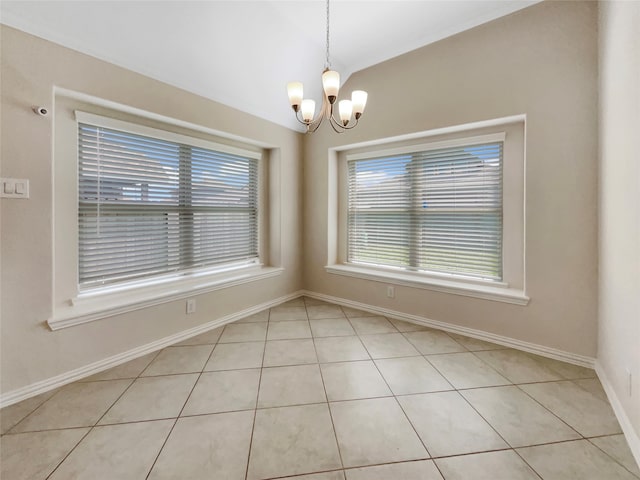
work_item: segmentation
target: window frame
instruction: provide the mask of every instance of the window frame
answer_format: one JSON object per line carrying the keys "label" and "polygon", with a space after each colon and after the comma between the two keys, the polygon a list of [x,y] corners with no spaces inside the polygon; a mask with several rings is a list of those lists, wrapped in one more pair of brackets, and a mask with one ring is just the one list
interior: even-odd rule
{"label": "window frame", "polygon": [[[280,150],[275,146],[214,130],[195,124],[64,89],[58,88],[55,93],[56,106],[53,110],[53,178],[52,199],[53,205],[52,228],[53,274],[51,278],[51,313],[46,322],[51,330],[57,330],[211,292],[281,275],[285,269],[280,265],[282,243],[279,212],[281,201],[279,189],[280,167]],[[141,132],[159,130],[174,138],[186,137],[195,146],[223,148],[232,151],[252,152],[259,156],[258,245],[259,262],[247,265],[230,265],[223,268],[205,268],[183,274],[172,273],[154,278],[147,278],[79,292],[78,273],[78,125],[75,111],[108,119],[107,129],[115,125],[132,124]]]}
{"label": "window frame", "polygon": [[[506,136],[505,132],[426,143],[392,149],[380,150],[356,154],[347,154],[345,160],[347,170],[352,162],[381,159],[387,157],[410,155],[420,155],[427,152],[436,150],[459,147],[470,147],[489,144],[501,144],[500,191],[502,195],[502,172],[504,168],[504,160],[503,147]],[[491,279],[457,273],[425,269],[421,269],[416,265],[397,266],[369,264],[365,262],[349,261],[350,254],[349,247],[351,243],[349,237],[349,222],[347,218],[347,245],[344,264],[367,268],[371,267],[400,272],[413,273],[428,276],[454,280],[469,281],[494,285],[507,285],[502,280],[504,258],[500,262],[500,279]],[[421,252],[414,247],[411,241],[407,245],[410,257],[416,259],[421,256]],[[351,193],[349,190],[350,174],[347,172],[347,217],[349,216],[349,198]],[[415,193],[412,185],[411,191],[411,197],[414,202],[419,194]],[[415,234],[416,226],[411,223],[410,232]],[[410,175],[410,181],[414,184],[416,180],[415,175]],[[501,201],[500,210],[500,216],[502,220],[503,205]],[[500,256],[504,257],[504,251],[500,245]],[[501,230],[500,243],[502,244],[502,234]]]}
{"label": "window frame", "polygon": [[[328,273],[374,281],[521,305],[527,305],[530,298],[526,295],[525,272],[525,225],[526,115],[515,116],[450,127],[339,147],[329,150],[329,170],[330,192],[329,233],[328,257],[325,269]],[[348,159],[367,158],[413,152],[420,148],[435,148],[445,145],[465,144],[481,138],[499,138],[504,135],[503,146],[503,281],[477,279],[436,272],[421,272],[351,263],[347,262],[348,228]]]}
{"label": "window frame", "polygon": [[[262,265],[263,237],[260,226],[264,222],[263,215],[263,207],[265,196],[263,191],[264,183],[264,169],[263,152],[233,147],[215,142],[173,132],[77,110],[75,112],[76,125],[84,124],[92,127],[103,128],[165,141],[173,143],[181,150],[185,146],[189,148],[193,147],[239,156],[257,161],[257,216],[256,220],[257,236],[257,257],[251,262],[230,262],[226,264],[187,268],[123,281],[107,283],[103,285],[91,285],[83,287],[80,282],[78,265],[78,299],[88,293],[98,293],[115,289],[119,290],[152,284],[164,281],[178,280],[189,275],[214,274],[235,269],[248,268],[255,265]],[[152,206],[155,210],[164,211],[164,205]],[[75,236],[78,243],[78,256],[80,256],[79,236]],[[78,156],[78,166],[80,160]]]}

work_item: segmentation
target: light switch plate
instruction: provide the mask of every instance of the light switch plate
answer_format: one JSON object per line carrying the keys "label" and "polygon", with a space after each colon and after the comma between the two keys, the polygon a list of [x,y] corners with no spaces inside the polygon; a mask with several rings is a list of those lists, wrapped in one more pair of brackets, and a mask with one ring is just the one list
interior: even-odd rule
{"label": "light switch plate", "polygon": [[0,178],[0,198],[29,199],[29,179],[4,178]]}

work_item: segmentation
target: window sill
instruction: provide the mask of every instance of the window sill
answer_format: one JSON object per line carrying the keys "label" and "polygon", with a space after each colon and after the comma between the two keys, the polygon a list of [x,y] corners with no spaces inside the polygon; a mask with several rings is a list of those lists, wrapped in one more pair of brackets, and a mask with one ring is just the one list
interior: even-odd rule
{"label": "window sill", "polygon": [[142,286],[125,290],[101,292],[79,297],[69,302],[69,306],[56,309],[52,317],[47,320],[48,325],[53,331],[102,319],[108,317],[202,294],[280,275],[285,269],[280,267],[253,267],[194,278],[186,277],[170,283]]}
{"label": "window sill", "polygon": [[383,271],[350,265],[337,264],[325,266],[325,270],[330,273],[380,282],[384,282],[416,288],[420,288],[440,292],[470,297],[525,306],[529,301],[529,297],[525,295],[524,291],[512,288],[478,284],[461,281],[438,279],[398,272]]}

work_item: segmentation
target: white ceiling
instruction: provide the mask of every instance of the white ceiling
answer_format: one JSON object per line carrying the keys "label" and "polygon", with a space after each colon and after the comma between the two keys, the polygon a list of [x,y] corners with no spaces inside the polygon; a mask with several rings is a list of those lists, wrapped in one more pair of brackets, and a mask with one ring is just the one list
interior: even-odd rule
{"label": "white ceiling", "polygon": [[[325,61],[325,4],[323,0],[259,1],[4,1],[0,2],[0,22],[19,29],[291,128],[298,128],[286,95],[286,83],[294,79],[305,83],[305,95],[320,100],[320,77]],[[534,4],[540,0],[455,0],[435,1],[331,0],[331,60],[333,68],[340,71],[343,83],[352,73],[459,32]]]}

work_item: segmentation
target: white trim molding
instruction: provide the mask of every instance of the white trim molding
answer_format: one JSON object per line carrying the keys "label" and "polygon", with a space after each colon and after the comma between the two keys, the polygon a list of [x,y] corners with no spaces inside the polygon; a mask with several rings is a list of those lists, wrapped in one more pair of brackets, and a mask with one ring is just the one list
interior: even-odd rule
{"label": "white trim molding", "polygon": [[403,286],[426,289],[434,291],[507,303],[526,306],[530,299],[523,291],[505,286],[494,286],[487,283],[460,281],[430,277],[423,275],[392,271],[384,271],[371,268],[342,264],[324,266],[328,273]]}
{"label": "white trim molding", "polygon": [[0,409],[26,399],[54,389],[114,367],[137,358],[190,338],[264,310],[301,296],[302,292],[298,291],[219,318],[190,329],[181,331],[161,339],[73,370],[0,395]]}
{"label": "white trim molding", "polygon": [[209,277],[179,280],[166,284],[154,284],[139,288],[100,293],[77,298],[70,301],[68,306],[62,309],[56,309],[52,317],[46,321],[52,331],[57,330],[165,303],[247,283],[277,276],[283,273],[284,267],[257,267],[252,269],[237,270],[232,273],[226,272],[221,275],[213,275]]}
{"label": "white trim molding", "polygon": [[606,373],[599,360],[596,360],[595,365],[596,373],[604,389],[610,404],[621,427],[635,461],[640,465],[640,438],[639,433],[635,431],[630,419],[624,409]]}
{"label": "white trim molding", "polygon": [[458,334],[490,342],[553,359],[589,368],[594,368],[595,358],[581,355],[512,338],[466,327],[459,326],[444,322],[431,319],[425,317],[401,312],[328,295],[307,291],[301,291],[303,295],[348,307],[366,311],[391,318],[444,331]]}

